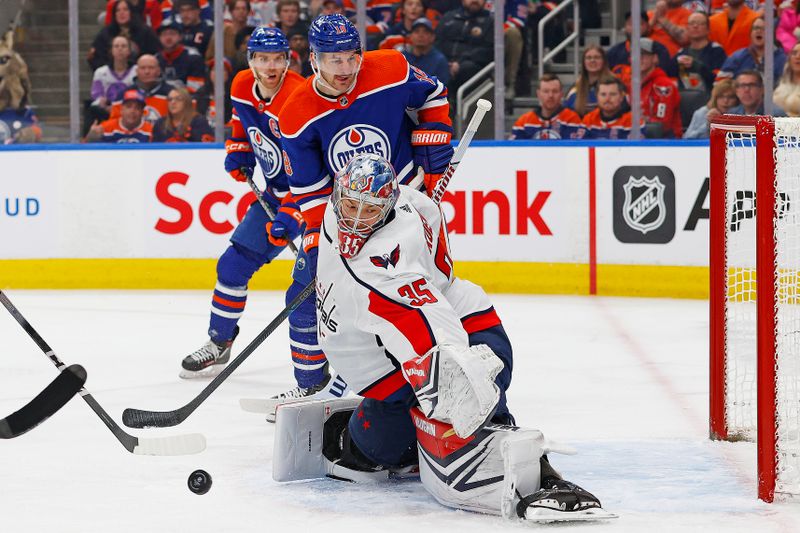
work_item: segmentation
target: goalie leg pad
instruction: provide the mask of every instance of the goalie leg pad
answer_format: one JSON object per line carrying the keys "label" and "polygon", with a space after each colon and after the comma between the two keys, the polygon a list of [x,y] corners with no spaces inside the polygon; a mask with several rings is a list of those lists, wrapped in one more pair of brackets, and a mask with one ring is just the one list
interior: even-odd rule
{"label": "goalie leg pad", "polygon": [[277,410],[273,454],[273,479],[280,482],[324,478],[328,473],[329,461],[323,455],[325,424],[338,413],[350,413],[360,404],[360,398],[344,398],[292,403],[279,406]]}
{"label": "goalie leg pad", "polygon": [[516,504],[519,499],[517,493],[528,494],[539,487],[540,472],[539,461],[542,454],[543,436],[539,431],[489,424],[473,435],[466,438],[459,437],[450,425],[427,417],[415,407],[411,412],[417,430],[420,464],[420,477],[425,488],[442,504],[449,507],[497,515],[516,516]]}

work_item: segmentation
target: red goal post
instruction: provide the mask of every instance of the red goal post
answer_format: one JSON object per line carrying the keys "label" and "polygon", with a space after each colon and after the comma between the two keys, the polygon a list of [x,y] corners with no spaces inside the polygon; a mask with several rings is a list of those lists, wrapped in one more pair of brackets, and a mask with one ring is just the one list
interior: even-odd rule
{"label": "red goal post", "polygon": [[797,208],[800,201],[800,119],[727,115],[711,120],[710,146],[710,437],[714,439],[758,441],[758,497],[770,503],[776,495],[800,495],[800,215]]}

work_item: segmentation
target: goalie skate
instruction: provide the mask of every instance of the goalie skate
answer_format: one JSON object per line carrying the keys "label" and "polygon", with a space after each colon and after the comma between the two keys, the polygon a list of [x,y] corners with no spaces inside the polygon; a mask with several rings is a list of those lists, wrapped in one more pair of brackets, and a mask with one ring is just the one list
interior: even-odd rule
{"label": "goalie skate", "polygon": [[232,340],[219,344],[209,339],[204,345],[194,352],[183,359],[182,364],[182,368],[179,376],[184,379],[208,378],[216,376],[223,370],[230,358],[232,344]]}
{"label": "goalie skate", "polygon": [[600,501],[592,494],[575,484],[562,479],[549,478],[544,481],[541,488],[532,494],[521,499],[517,505],[517,515],[528,521],[548,523],[547,522],[587,521],[617,518],[615,514],[605,511],[601,506]]}

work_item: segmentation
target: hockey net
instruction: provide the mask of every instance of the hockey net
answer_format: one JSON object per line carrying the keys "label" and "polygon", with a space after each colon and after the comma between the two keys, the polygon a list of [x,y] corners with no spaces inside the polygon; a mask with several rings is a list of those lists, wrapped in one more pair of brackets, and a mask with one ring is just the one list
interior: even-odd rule
{"label": "hockey net", "polygon": [[757,440],[759,497],[770,502],[777,495],[800,496],[800,264],[800,119],[723,116],[711,123],[711,216],[710,283],[711,334],[710,433],[712,438],[731,440]]}

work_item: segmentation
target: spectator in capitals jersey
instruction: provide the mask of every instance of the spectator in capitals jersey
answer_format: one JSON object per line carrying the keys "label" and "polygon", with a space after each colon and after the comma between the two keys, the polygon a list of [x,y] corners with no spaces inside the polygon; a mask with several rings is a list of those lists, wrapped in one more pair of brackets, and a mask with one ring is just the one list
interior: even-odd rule
{"label": "spectator in capitals jersey", "polygon": [[[583,125],[585,130],[584,138],[591,139],[626,139],[630,136],[632,124],[632,115],[625,96],[625,87],[615,76],[605,76],[598,81],[598,107],[583,117]],[[644,123],[642,122],[641,130],[644,134]]]}
{"label": "spectator in capitals jersey", "polygon": [[701,12],[691,13],[688,20],[687,33],[690,43],[676,54],[676,61],[679,66],[679,81],[681,89],[696,89],[710,93],[715,77],[727,58],[726,54],[720,45],[708,39],[709,30],[707,14]]}
{"label": "spectator in capitals jersey", "polygon": [[710,31],[709,39],[720,44],[728,56],[741,49],[746,48],[750,45],[750,31],[754,20],[758,17],[758,13],[745,5],[745,0],[727,0],[727,5],[724,10],[711,16],[709,20]]}
{"label": "spectator in capitals jersey", "polygon": [[671,56],[675,55],[680,48],[688,44],[687,27],[688,19],[692,12],[682,6],[684,0],[658,0],[653,11],[649,11],[649,25],[651,29],[648,37],[664,45]]}
{"label": "spectator in capitals jersey", "polygon": [[435,46],[435,32],[431,21],[426,18],[419,18],[413,24],[412,30],[408,37],[409,43],[402,52],[409,62],[427,74],[438,78],[442,83],[447,84],[449,80],[449,66],[446,57]]}
{"label": "spectator in capitals jersey", "polygon": [[124,94],[122,100],[121,113],[119,117],[110,119],[100,124],[96,122],[92,124],[86,138],[86,142],[98,142],[119,144],[136,143],[147,143],[152,141],[152,126],[144,120],[145,96],[136,89],[129,89]]}
{"label": "spectator in capitals jersey", "polygon": [[[655,42],[647,38],[641,38],[641,96],[642,116],[647,123],[661,125],[652,128],[651,137],[681,138],[683,132],[680,113],[680,96],[676,82],[665,74],[663,70],[658,67],[658,57],[654,51]],[[631,89],[631,82],[630,65],[623,68],[614,69],[616,73],[625,84],[629,93]]]}
{"label": "spectator in capitals jersey", "polygon": [[582,130],[581,119],[576,112],[562,105],[563,91],[561,81],[555,74],[545,73],[540,79],[536,94],[541,107],[528,112],[520,116],[513,127],[511,140],[538,139],[572,139],[580,137]]}
{"label": "spectator in capitals jersey", "polygon": [[113,8],[114,18],[112,22],[98,33],[93,42],[89,51],[87,59],[92,71],[108,63],[110,59],[109,55],[113,38],[119,35],[123,35],[129,38],[134,45],[133,56],[137,56],[141,54],[155,54],[161,47],[157,38],[151,29],[139,19],[133,10],[129,0],[117,0]]}
{"label": "spectator in capitals jersey", "polygon": [[709,102],[695,111],[689,124],[683,136],[686,139],[708,139],[710,134],[709,122],[713,117],[728,113],[730,109],[738,105],[738,101],[735,90],[733,80],[728,79],[717,82],[713,87]]}
{"label": "spectator in capitals jersey", "polygon": [[178,81],[187,87],[190,93],[194,93],[204,85],[206,78],[206,67],[202,56],[196,49],[185,46],[182,42],[182,36],[180,27],[173,19],[164,19],[159,29],[159,38],[163,48],[156,56],[160,65],[165,80],[172,82]]}
{"label": "spectator in capitals jersey", "polygon": [[[750,45],[731,54],[723,64],[717,75],[717,80],[729,78],[736,78],[740,72],[747,70],[759,70],[763,76],[764,66],[765,42],[765,20],[761,17],[756,17],[752,23],[750,33]],[[773,58],[773,75],[775,80],[779,79],[782,74],[786,60],[786,55],[781,46],[775,46]]]}
{"label": "spectator in capitals jersey", "polygon": [[[136,63],[137,74],[133,84],[126,89],[136,89],[144,95],[146,104],[144,115],[145,120],[152,125],[160,118],[167,114],[167,96],[172,87],[170,83],[163,80],[159,63],[155,56],[149,54],[140,56]],[[121,97],[112,103],[110,114],[110,118],[119,118],[121,111],[122,101]]]}
{"label": "spectator in capitals jersey", "polygon": [[181,0],[179,4],[180,21],[180,28],[182,36],[182,41],[185,46],[195,48],[201,56],[205,56],[210,42],[212,38],[214,28],[212,22],[202,19],[200,7],[198,0]]}
{"label": "spectator in capitals jersey", "polygon": [[[625,20],[624,31],[627,39],[610,47],[607,52],[607,56],[609,67],[612,71],[620,65],[630,65],[630,41],[632,33],[632,26],[631,13],[627,11]],[[654,42],[653,49],[658,56],[659,60],[659,64],[669,77],[677,77],[677,65],[664,45],[658,42]],[[646,13],[642,11],[641,16],[641,37],[647,37],[650,33],[649,20]]]}
{"label": "spectator in capitals jersey", "polygon": [[588,45],[583,52],[581,71],[574,85],[570,88],[564,101],[564,106],[573,109],[580,117],[597,107],[596,89],[599,79],[612,75],[608,65],[605,52],[600,45]]}
{"label": "spectator in capitals jersey", "polygon": [[153,142],[214,142],[214,134],[208,121],[194,109],[191,96],[185,88],[172,88],[168,96],[168,114],[158,120],[153,128]]}

